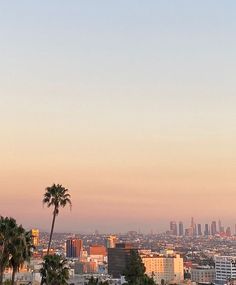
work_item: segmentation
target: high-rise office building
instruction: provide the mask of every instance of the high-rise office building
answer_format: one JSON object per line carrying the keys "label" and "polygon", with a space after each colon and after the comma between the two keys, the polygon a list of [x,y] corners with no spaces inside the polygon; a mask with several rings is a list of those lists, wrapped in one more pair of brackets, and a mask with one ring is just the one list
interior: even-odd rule
{"label": "high-rise office building", "polygon": [[216,221],[212,221],[211,226],[211,235],[213,236],[217,234],[217,226]]}
{"label": "high-rise office building", "polygon": [[83,243],[81,239],[75,238],[71,238],[66,241],[66,257],[71,258],[80,258],[81,256],[83,245]]}
{"label": "high-rise office building", "polygon": [[224,226],[222,224],[220,219],[219,218],[218,225],[218,229],[220,234],[224,234]]}
{"label": "high-rise office building", "polygon": [[209,225],[207,224],[205,224],[204,233],[205,236],[208,236],[210,234],[209,231]]}
{"label": "high-rise office building", "polygon": [[193,230],[195,225],[194,219],[193,216],[191,219],[191,226]]}
{"label": "high-rise office building", "polygon": [[39,244],[39,230],[37,229],[32,229],[31,231],[32,241],[34,246],[37,247]]}
{"label": "high-rise office building", "polygon": [[171,221],[170,224],[170,232],[172,235],[176,235],[177,237],[177,225],[175,221]]}
{"label": "high-rise office building", "polygon": [[181,220],[179,223],[179,236],[183,236],[184,234],[184,228],[183,223]]}
{"label": "high-rise office building", "polygon": [[197,229],[197,233],[198,231],[197,235],[199,236],[203,235],[202,234],[201,224],[198,224]]}
{"label": "high-rise office building", "polygon": [[117,243],[115,247],[116,248],[108,248],[108,273],[114,277],[112,278],[120,278],[124,273],[124,271],[127,266],[130,259],[130,255],[132,250],[137,250],[133,248],[132,244],[124,243]]}
{"label": "high-rise office building", "polygon": [[197,236],[197,227],[194,221],[194,220],[193,216],[191,219],[191,226],[190,227],[192,228],[192,232],[193,236]]}
{"label": "high-rise office building", "polygon": [[226,229],[226,236],[229,237],[231,236],[231,229],[232,228],[228,227]]}

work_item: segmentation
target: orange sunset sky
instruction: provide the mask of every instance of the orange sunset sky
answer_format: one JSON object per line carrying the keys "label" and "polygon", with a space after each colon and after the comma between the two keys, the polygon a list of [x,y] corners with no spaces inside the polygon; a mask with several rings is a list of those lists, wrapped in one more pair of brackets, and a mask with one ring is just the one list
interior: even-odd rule
{"label": "orange sunset sky", "polygon": [[191,215],[198,222],[204,223],[221,218],[225,225],[236,224],[235,208],[236,194],[236,99],[235,92],[236,50],[235,30],[236,26],[235,1],[207,1],[171,1],[99,1],[92,4],[88,1],[56,1],[35,3],[28,1],[16,3],[13,8],[7,3],[0,3],[0,28],[1,32],[0,61],[0,105],[1,135],[0,145],[1,153],[0,176],[1,193],[0,214],[14,217],[25,226],[49,230],[52,211],[43,207],[41,202],[45,187],[58,182],[71,190],[73,206],[72,213],[67,208],[61,212],[56,225],[56,231],[92,232],[96,229],[102,232],[122,232],[128,230],[136,230],[160,232],[167,228],[169,220],[183,220],[186,226],[190,224]]}

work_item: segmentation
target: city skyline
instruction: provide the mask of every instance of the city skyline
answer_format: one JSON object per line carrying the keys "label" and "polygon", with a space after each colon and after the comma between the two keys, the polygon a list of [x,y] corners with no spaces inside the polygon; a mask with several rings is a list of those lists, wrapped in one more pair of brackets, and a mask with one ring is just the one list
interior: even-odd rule
{"label": "city skyline", "polygon": [[93,2],[72,0],[69,4],[62,1],[14,2],[14,8],[3,1],[0,5],[0,28],[2,36],[0,76],[1,90],[0,118],[2,123],[0,144],[2,162],[0,167],[1,199],[0,215],[14,217],[27,228],[38,228],[48,230],[50,226],[48,218],[51,209],[43,208],[41,202],[45,187],[57,182],[70,190],[73,205],[71,213],[67,208],[57,219],[55,231],[91,232],[98,228],[101,232],[117,232],[132,229],[146,232],[166,229],[170,220],[182,221],[189,224],[188,216],[198,217],[199,222],[210,221],[220,216],[225,225],[235,225],[234,202],[236,198],[235,186],[236,156],[235,146],[236,142],[235,104],[236,41],[235,37],[236,21],[234,13],[236,6],[234,1],[175,2],[150,0],[149,4],[135,0],[114,2],[106,1]]}

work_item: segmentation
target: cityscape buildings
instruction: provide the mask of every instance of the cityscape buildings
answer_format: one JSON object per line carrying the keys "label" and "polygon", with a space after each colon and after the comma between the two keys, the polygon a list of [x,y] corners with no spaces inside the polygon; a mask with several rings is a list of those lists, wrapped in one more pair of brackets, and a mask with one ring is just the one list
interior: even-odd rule
{"label": "cityscape buildings", "polygon": [[83,243],[81,239],[75,238],[71,238],[66,241],[66,257],[69,258],[80,258],[82,253],[82,249]]}
{"label": "cityscape buildings", "polygon": [[[56,234],[55,232],[51,251],[67,256],[69,263],[71,278],[71,283],[78,285],[85,285],[87,276],[93,275],[100,277],[107,278],[111,284],[117,284],[114,282],[121,282],[123,273],[128,261],[131,250],[137,250],[140,254],[142,260],[145,265],[147,274],[154,277],[156,283],[160,285],[165,279],[165,284],[185,284],[191,282],[209,284],[218,282],[219,285],[225,284],[229,279],[231,285],[235,277],[234,272],[234,260],[236,256],[236,236],[228,235],[217,232],[214,236],[199,235],[199,224],[196,224],[197,232],[196,236],[193,234],[190,219],[190,227],[186,229],[192,235],[172,235],[168,229],[167,233],[159,234],[144,234],[140,232],[130,231],[125,234],[121,234],[111,235],[115,238],[106,235],[98,234],[73,236],[72,234]],[[30,266],[24,265],[16,275],[17,280],[28,282],[33,278],[40,281],[38,273],[42,259],[47,249],[48,234],[42,232],[40,235],[40,241],[34,253]],[[120,240],[113,248],[105,248],[109,240]],[[9,270],[5,272],[4,278],[8,278],[11,273]],[[224,260],[219,263],[219,258]],[[216,274],[215,272],[215,262],[216,263]],[[214,276],[217,275],[218,281]],[[33,270],[33,276],[30,270]],[[80,253],[76,250],[79,249]]]}
{"label": "cityscape buildings", "polygon": [[190,226],[186,228],[184,228],[183,223],[182,221],[179,221],[178,226],[178,232],[177,229],[177,223],[174,221],[170,221],[170,229],[165,233],[170,233],[168,234],[177,236],[175,235],[183,236],[183,235],[191,237],[196,236],[203,236],[201,235],[208,236],[216,236],[214,235],[226,236],[230,237],[232,234],[230,226],[226,227],[226,231],[220,219],[218,222],[218,226],[219,230],[217,230],[217,225],[216,221],[212,221],[209,229],[209,225],[207,222],[204,226],[204,231],[202,231],[202,224],[198,223],[199,224],[196,224],[193,217],[191,219]]}

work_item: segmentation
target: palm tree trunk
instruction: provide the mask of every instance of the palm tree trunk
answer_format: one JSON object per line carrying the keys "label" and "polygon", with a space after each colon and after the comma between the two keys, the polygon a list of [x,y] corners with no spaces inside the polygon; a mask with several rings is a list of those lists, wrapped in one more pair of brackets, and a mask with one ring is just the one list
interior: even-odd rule
{"label": "palm tree trunk", "polygon": [[49,241],[48,245],[47,254],[48,255],[50,250],[52,238],[53,233],[54,229],[56,214],[56,206],[55,206],[53,214],[53,217],[51,229]]}
{"label": "palm tree trunk", "polygon": [[15,281],[15,277],[17,269],[14,267],[13,266],[12,276],[11,285],[14,285]]}
{"label": "palm tree trunk", "polygon": [[0,285],[4,284],[3,283],[3,278],[4,270],[2,266],[0,264]]}

